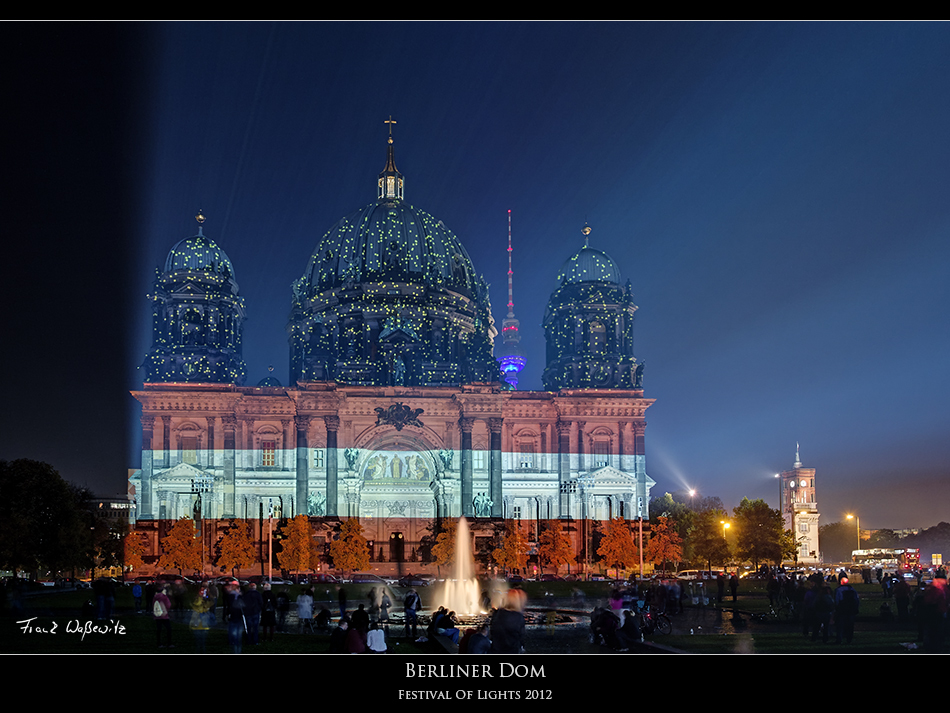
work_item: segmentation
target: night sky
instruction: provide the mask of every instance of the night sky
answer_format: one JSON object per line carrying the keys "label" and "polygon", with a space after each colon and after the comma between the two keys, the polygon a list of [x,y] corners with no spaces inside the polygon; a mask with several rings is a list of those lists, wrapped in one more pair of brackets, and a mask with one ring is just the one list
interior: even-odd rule
{"label": "night sky", "polygon": [[590,245],[609,253],[632,284],[637,311],[635,356],[645,362],[644,395],[657,400],[647,413],[647,471],[657,483],[654,495],[691,486],[734,507],[744,495],[778,504],[775,473],[792,466],[797,440],[805,467],[815,467],[822,524],[857,512],[864,528],[929,526],[948,519],[950,440],[947,436],[950,279],[950,26],[944,24],[566,23],[13,24],[3,30],[6,98],[5,252],[0,274],[4,314],[0,458],[36,457],[103,495],[123,492],[127,468],[139,466],[137,404],[127,391],[141,386],[140,365],[151,340],[147,292],[171,245],[196,231],[196,211],[207,214],[204,232],[228,253],[248,308],[243,349],[251,385],[269,374],[287,384],[290,289],[322,234],[338,219],[375,200],[375,180],[385,160],[386,117],[393,116],[396,164],[406,179],[406,201],[442,220],[461,240],[490,286],[496,325],[506,316],[507,210],[512,210],[516,310],[529,360],[520,387],[540,390],[544,344],[541,320],[561,264],[583,244],[582,227],[591,225]]}

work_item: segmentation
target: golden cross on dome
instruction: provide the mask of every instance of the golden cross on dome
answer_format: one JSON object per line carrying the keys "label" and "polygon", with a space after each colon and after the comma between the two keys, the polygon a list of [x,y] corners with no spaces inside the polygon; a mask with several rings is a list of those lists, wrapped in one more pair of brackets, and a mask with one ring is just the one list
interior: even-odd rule
{"label": "golden cross on dome", "polygon": [[389,125],[389,137],[388,142],[392,144],[392,125],[398,122],[392,119],[391,114],[388,120],[384,120],[384,124],[385,123]]}

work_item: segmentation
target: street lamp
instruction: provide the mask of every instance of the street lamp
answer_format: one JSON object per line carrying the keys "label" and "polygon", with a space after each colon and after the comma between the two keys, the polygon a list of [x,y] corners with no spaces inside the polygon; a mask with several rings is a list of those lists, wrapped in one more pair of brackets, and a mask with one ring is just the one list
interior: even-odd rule
{"label": "street lamp", "polygon": [[[723,528],[723,538],[725,542],[726,540],[726,530],[730,527],[730,523],[722,519],[721,524]],[[724,562],[724,568],[727,568],[727,563]],[[726,543],[726,544],[728,548],[728,543]]]}
{"label": "street lamp", "polygon": [[859,516],[847,514],[845,519],[854,519],[856,523],[857,547],[856,549],[861,549],[860,534],[860,523]]}

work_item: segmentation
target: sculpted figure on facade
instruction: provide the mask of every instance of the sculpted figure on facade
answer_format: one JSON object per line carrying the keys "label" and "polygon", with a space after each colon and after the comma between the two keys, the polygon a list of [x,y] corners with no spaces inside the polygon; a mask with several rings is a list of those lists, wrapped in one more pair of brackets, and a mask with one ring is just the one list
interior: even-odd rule
{"label": "sculpted figure on facade", "polygon": [[367,464],[364,473],[364,480],[375,480],[380,479],[386,469],[387,461],[387,457],[383,454],[380,453],[372,457]]}
{"label": "sculpted figure on facade", "polygon": [[311,516],[323,517],[325,511],[326,497],[324,493],[320,492],[311,492],[308,496],[308,514]]}
{"label": "sculpted figure on facade", "polygon": [[491,510],[493,502],[485,493],[481,492],[475,496],[474,501],[475,512],[477,517],[491,517]]}

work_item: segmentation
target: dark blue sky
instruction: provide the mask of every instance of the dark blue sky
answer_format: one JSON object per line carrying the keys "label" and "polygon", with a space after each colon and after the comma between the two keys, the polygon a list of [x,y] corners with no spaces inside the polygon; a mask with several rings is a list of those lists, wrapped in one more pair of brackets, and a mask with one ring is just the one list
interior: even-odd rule
{"label": "dark blue sky", "polygon": [[[581,245],[584,221],[592,226],[591,245],[609,253],[632,283],[637,305],[636,356],[646,362],[644,392],[658,402],[648,411],[647,457],[657,494],[689,485],[734,507],[743,496],[777,499],[774,473],[791,466],[797,440],[806,466],[816,467],[823,524],[855,511],[867,527],[927,526],[948,518],[950,439],[946,438],[950,229],[950,28],[943,24],[565,23],[232,24],[202,23],[126,27],[141,39],[114,75],[123,82],[114,106],[134,109],[90,130],[102,141],[119,131],[122,207],[101,170],[89,178],[90,213],[122,212],[109,243],[127,269],[118,286],[129,299],[115,313],[123,321],[125,354],[113,362],[115,393],[133,388],[150,336],[146,291],[172,243],[194,232],[198,207],[209,216],[204,230],[230,255],[248,310],[244,344],[250,384],[266,376],[268,364],[287,383],[290,283],[301,275],[320,236],[338,219],[375,199],[375,179],[385,160],[385,117],[394,116],[397,165],[405,176],[407,201],[443,220],[467,246],[477,269],[489,280],[496,322],[505,317],[507,210],[513,215],[515,303],[529,357],[521,388],[539,388],[544,350],[540,323],[558,268]],[[123,396],[125,428],[113,437],[134,466],[135,402]],[[4,440],[0,457],[39,456],[41,450],[17,453]],[[76,473],[89,472],[88,454],[74,451]],[[54,389],[62,409],[73,409],[60,384]]]}

